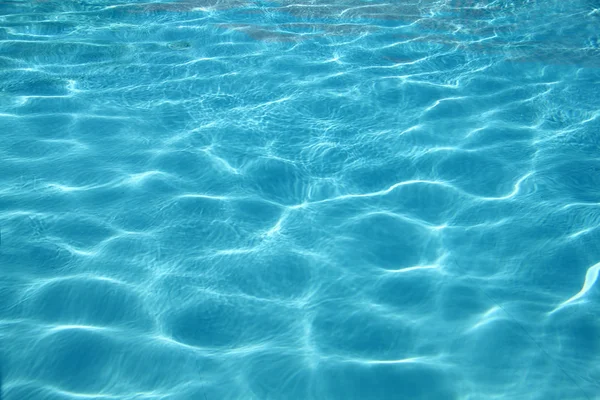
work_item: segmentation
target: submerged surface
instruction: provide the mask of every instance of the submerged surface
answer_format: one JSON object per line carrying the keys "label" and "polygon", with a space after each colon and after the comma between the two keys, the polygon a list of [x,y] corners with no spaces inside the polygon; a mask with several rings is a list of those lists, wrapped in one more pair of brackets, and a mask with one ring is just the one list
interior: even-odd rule
{"label": "submerged surface", "polygon": [[412,2],[275,0],[271,1],[13,1],[0,2],[0,312],[1,368],[4,399],[469,399],[598,399],[600,374],[599,270],[600,266],[600,4],[596,1],[428,1]]}

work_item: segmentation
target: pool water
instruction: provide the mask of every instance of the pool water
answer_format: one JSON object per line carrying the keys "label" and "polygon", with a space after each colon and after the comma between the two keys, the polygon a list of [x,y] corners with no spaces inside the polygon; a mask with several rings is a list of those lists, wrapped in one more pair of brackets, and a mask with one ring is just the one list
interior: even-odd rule
{"label": "pool water", "polygon": [[192,0],[147,2],[130,0],[11,0],[0,2],[0,382],[3,399],[255,400],[356,400],[600,399],[600,49],[600,5],[599,1],[373,0]]}

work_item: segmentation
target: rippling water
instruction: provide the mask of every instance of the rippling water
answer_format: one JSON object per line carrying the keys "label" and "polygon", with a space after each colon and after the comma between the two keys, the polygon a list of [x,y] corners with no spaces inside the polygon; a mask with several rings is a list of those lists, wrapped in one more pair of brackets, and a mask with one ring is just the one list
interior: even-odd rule
{"label": "rippling water", "polygon": [[600,266],[600,2],[593,0],[441,1],[289,0],[82,1],[14,0],[0,2],[0,364],[4,399],[443,399],[600,399],[600,316],[598,277]]}

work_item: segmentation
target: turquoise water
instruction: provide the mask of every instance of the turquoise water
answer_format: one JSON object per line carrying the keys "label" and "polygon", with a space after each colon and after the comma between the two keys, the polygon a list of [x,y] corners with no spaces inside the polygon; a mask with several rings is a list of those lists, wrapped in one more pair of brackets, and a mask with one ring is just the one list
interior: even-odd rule
{"label": "turquoise water", "polygon": [[407,399],[475,400],[480,399],[600,400],[600,283],[596,282],[600,268],[600,3],[596,1],[403,1],[215,0],[143,2],[16,0],[0,2],[0,382],[3,399],[197,399],[202,400]]}

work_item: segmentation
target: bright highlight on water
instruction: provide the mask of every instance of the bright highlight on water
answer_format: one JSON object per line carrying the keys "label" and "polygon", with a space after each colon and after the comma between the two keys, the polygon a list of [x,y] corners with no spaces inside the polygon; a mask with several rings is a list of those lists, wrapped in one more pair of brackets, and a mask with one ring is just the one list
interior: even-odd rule
{"label": "bright highlight on water", "polygon": [[599,400],[600,396],[600,2],[589,0],[438,0],[383,1],[243,0],[7,0],[0,4],[0,400],[122,399],[127,400],[499,400]]}

